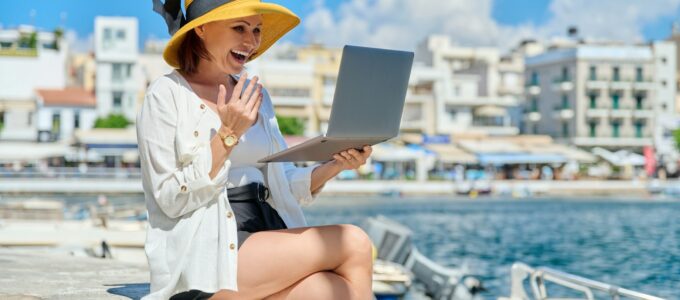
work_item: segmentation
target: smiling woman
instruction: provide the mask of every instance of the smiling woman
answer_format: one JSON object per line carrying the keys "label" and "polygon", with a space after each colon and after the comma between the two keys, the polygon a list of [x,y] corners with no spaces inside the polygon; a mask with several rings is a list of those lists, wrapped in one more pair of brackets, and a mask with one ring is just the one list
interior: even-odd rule
{"label": "smiling woman", "polygon": [[257,163],[260,158],[283,150],[287,147],[278,125],[271,99],[256,77],[248,78],[243,66],[267,50],[273,43],[300,22],[287,8],[257,0],[185,0],[186,16],[181,12],[179,0],[154,1],[154,10],[162,15],[172,36],[164,51],[164,60],[176,70],[150,83],[136,124],[149,224],[145,248],[151,274],[151,293],[146,299],[371,299],[372,249],[367,235],[355,225],[338,225],[307,227],[301,206],[312,202],[325,183],[342,171],[357,168],[365,163],[372,151],[367,145],[362,152],[352,149],[335,154],[334,160],[308,167],[297,167],[291,163]]}

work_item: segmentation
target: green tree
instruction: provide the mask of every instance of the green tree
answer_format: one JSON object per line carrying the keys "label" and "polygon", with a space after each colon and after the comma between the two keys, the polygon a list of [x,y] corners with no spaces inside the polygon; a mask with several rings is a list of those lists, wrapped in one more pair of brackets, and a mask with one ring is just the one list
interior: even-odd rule
{"label": "green tree", "polygon": [[122,115],[118,114],[111,114],[104,118],[97,118],[94,127],[97,128],[126,128],[131,122]]}
{"label": "green tree", "polygon": [[677,129],[673,131],[673,135],[675,140],[676,146],[676,147],[680,152],[680,129]]}
{"label": "green tree", "polygon": [[294,117],[277,116],[278,125],[283,135],[295,135],[299,136],[304,134],[304,125],[303,121],[298,118]]}
{"label": "green tree", "polygon": [[59,50],[59,43],[63,36],[64,32],[62,28],[59,27],[54,30],[54,34],[55,38],[53,43],[52,46],[53,49]]}

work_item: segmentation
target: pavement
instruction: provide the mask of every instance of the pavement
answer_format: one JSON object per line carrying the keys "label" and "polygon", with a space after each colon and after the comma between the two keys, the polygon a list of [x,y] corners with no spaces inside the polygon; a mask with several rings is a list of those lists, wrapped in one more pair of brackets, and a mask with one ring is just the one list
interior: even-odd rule
{"label": "pavement", "polygon": [[77,257],[48,250],[27,250],[4,248],[0,248],[0,268],[2,272],[0,276],[0,299],[13,300],[58,299],[78,300],[83,299],[139,299],[149,292],[149,274],[146,265],[133,264],[107,259],[100,259],[88,257]]}

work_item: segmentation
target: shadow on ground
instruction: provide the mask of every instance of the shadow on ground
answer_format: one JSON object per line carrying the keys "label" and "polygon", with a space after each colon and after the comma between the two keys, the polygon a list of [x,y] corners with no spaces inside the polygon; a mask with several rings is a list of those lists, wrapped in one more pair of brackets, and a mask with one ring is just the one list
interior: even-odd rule
{"label": "shadow on ground", "polygon": [[149,293],[150,289],[149,283],[124,283],[120,284],[116,284],[104,285],[112,287],[108,289],[107,288],[107,292],[111,294],[123,296],[133,300],[138,300]]}

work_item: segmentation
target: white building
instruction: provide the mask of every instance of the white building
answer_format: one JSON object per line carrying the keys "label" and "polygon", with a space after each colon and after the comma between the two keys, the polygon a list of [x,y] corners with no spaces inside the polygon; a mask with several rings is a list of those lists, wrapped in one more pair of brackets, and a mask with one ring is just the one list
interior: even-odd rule
{"label": "white building", "polygon": [[141,91],[140,82],[141,76],[138,66],[138,22],[136,18],[124,17],[95,17],[95,54],[97,66],[96,86],[97,112],[100,117],[104,117],[110,114],[122,114],[130,121],[135,121],[137,106],[137,101]]}
{"label": "white building", "polygon": [[581,147],[602,147],[612,149],[629,148],[640,152],[643,146],[661,145],[664,130],[657,118],[673,115],[675,111],[676,79],[675,44],[668,42],[657,42],[647,45],[593,44],[589,43],[551,49],[542,54],[526,58],[526,90],[527,104],[525,118],[525,133],[546,134]]}
{"label": "white building", "polygon": [[93,94],[81,88],[69,88],[65,89],[40,89],[36,90],[36,103],[37,107],[36,111],[37,119],[36,125],[38,133],[38,140],[41,142],[62,141],[63,140],[70,141],[75,131],[79,129],[88,130],[93,127],[96,119],[96,100]]}
{"label": "white building", "polygon": [[0,88],[0,122],[3,128],[0,134],[0,140],[36,141],[37,137],[35,122],[35,114],[36,108],[34,92],[35,88],[63,88],[66,83],[66,65],[68,49],[68,44],[57,38],[60,33],[39,31],[32,26],[22,26],[17,29],[6,29],[0,30]]}
{"label": "white building", "polygon": [[498,49],[492,48],[470,48],[453,46],[448,36],[434,36],[429,37],[419,45],[416,51],[416,61],[446,73],[442,79],[450,82],[447,87],[436,92],[441,93],[441,98],[438,102],[437,133],[476,132],[489,135],[516,135],[520,130],[511,124],[511,115],[509,110],[518,106],[520,101],[515,84],[521,87],[521,81],[516,78],[521,74],[521,69],[511,62],[502,63]]}

